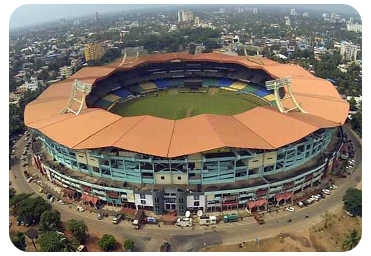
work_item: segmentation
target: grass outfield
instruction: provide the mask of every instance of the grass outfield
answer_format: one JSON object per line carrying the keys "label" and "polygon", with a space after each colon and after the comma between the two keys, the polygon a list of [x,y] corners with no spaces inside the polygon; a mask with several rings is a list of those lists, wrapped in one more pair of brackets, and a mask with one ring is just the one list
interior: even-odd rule
{"label": "grass outfield", "polygon": [[150,115],[163,118],[175,120],[206,113],[211,114],[232,115],[237,114],[262,105],[268,105],[266,102],[252,95],[246,94],[238,94],[232,92],[221,90],[212,93],[174,93],[174,89],[164,91],[159,92],[157,97],[154,92],[146,97],[115,105],[110,111],[117,114],[125,117],[127,116]]}

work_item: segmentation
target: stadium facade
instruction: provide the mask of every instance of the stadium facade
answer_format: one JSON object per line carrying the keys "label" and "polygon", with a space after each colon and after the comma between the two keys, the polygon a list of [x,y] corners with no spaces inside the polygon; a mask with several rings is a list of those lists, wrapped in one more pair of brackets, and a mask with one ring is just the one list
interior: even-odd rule
{"label": "stadium facade", "polygon": [[[250,209],[285,202],[304,190],[325,178],[327,172],[331,170],[341,144],[341,127],[347,117],[349,104],[343,100],[330,82],[317,78],[299,66],[276,63],[268,59],[239,57],[215,53],[192,55],[184,53],[174,53],[143,56],[130,62],[120,61],[107,66],[84,68],[68,79],[52,85],[34,101],[27,105],[25,112],[25,123],[38,139],[33,145],[34,163],[44,176],[61,188],[61,193],[82,199],[94,204],[98,202],[126,207],[145,208],[159,214],[175,210],[182,216],[186,210],[195,211],[199,209],[210,211],[246,207]],[[175,87],[187,91],[184,85],[190,79],[199,83],[199,88],[214,88],[231,91],[237,94],[252,94],[268,104],[232,116],[204,114],[176,120],[170,120],[146,115],[142,116],[122,117],[109,111],[115,104],[135,100],[150,93]],[[287,76],[291,77],[291,94],[303,110],[299,112],[286,87],[281,88],[275,92],[266,88],[266,82],[278,80]],[[86,101],[70,101],[75,80],[91,85],[91,89],[87,92]],[[81,111],[65,111],[67,105],[72,110],[81,107]],[[83,98],[80,90],[74,96]],[[280,103],[284,109],[294,111],[281,111]]]}

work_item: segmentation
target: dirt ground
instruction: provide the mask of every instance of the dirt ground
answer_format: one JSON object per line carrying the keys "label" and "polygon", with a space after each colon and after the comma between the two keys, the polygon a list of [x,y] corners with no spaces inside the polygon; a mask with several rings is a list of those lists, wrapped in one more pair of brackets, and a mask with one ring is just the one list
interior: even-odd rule
{"label": "dirt ground", "polygon": [[259,240],[259,245],[254,241],[247,243],[228,245],[223,245],[205,248],[207,252],[338,252],[342,251],[341,246],[346,235],[350,229],[356,229],[362,233],[362,219],[358,217],[354,218],[347,216],[344,212],[339,212],[336,214],[332,214],[331,221],[331,225],[325,229],[324,226],[324,221],[305,231],[286,233],[282,233],[272,238]]}

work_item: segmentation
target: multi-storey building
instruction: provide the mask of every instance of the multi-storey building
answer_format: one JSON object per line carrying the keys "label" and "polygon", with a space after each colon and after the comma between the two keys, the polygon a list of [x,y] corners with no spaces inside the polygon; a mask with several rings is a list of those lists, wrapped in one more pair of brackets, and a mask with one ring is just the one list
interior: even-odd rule
{"label": "multi-storey building", "polygon": [[104,54],[104,51],[100,44],[95,43],[91,43],[91,44],[86,45],[84,51],[85,61],[87,62],[91,60],[100,60]]}

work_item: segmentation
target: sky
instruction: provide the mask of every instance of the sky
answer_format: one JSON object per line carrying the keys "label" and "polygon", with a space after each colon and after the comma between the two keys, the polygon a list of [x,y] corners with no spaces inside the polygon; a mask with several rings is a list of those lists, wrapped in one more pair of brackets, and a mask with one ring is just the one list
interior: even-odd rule
{"label": "sky", "polygon": [[[17,8],[12,14],[9,21],[9,27],[10,29],[24,26],[40,24],[45,22],[56,21],[63,18],[68,19],[76,18],[82,16],[91,15],[93,18],[94,12],[105,13],[116,12],[128,10],[134,10],[132,11],[143,9],[153,8],[155,5],[128,5],[124,4],[120,5],[116,4],[62,4],[26,4],[28,5],[23,5]],[[352,7],[347,5],[289,5],[299,9],[301,6],[305,6],[306,9],[319,10],[330,12],[357,14],[357,11]],[[283,7],[287,8],[287,5],[276,5],[279,7]],[[185,7],[185,4],[178,7]],[[157,8],[161,5],[156,5]]]}

